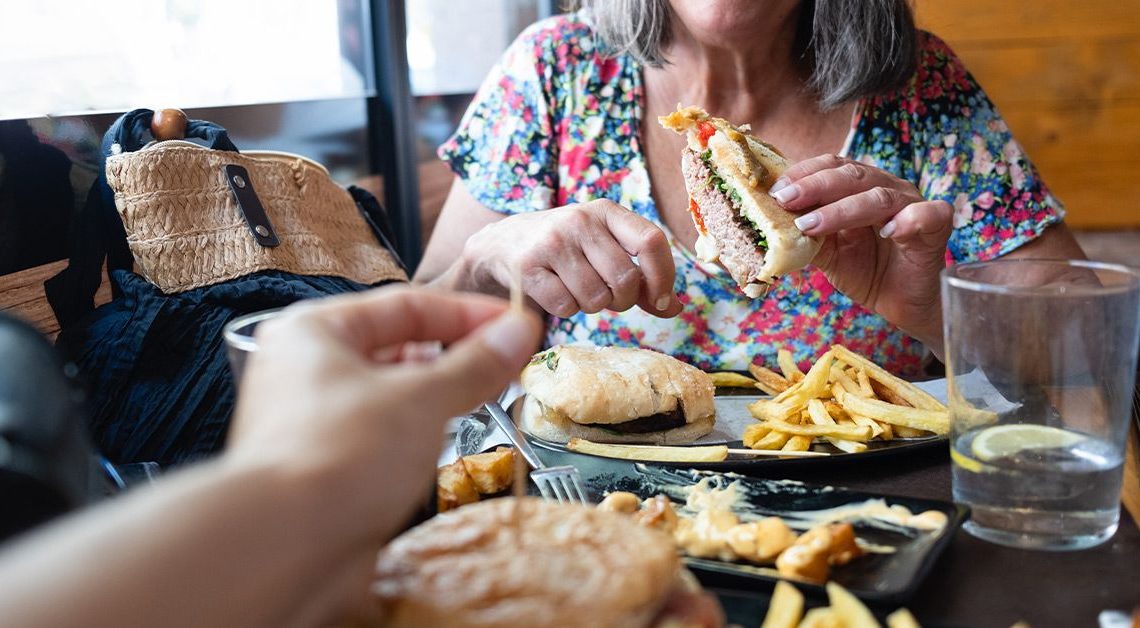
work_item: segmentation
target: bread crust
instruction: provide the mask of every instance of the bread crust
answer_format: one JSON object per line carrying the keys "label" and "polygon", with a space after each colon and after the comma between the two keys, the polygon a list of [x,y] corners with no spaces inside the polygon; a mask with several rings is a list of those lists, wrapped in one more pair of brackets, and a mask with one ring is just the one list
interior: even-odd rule
{"label": "bread crust", "polygon": [[576,504],[563,504],[531,498],[501,498],[477,503],[441,514],[397,538],[380,553],[374,587],[384,626],[496,627],[581,625],[602,627],[647,626],[662,607],[682,568],[671,537],[655,529],[640,526],[627,516]]}
{"label": "bread crust", "polygon": [[667,355],[646,349],[585,346],[554,346],[538,355],[522,372],[521,382],[528,395],[559,415],[577,424],[617,424],[682,408],[686,424],[716,416],[713,400],[714,386],[707,373]]}
{"label": "bread crust", "polygon": [[530,435],[554,443],[567,443],[573,437],[604,443],[668,445],[682,445],[689,444],[711,432],[715,425],[715,416],[705,417],[679,427],[661,431],[638,433],[621,433],[599,427],[579,424],[569,420],[563,416],[546,408],[533,397],[528,396],[524,400],[517,419],[520,429]]}

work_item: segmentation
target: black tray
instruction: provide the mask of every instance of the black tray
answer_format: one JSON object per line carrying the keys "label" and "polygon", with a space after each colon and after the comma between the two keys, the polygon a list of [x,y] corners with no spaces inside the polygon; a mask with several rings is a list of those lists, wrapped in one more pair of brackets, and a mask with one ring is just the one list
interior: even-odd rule
{"label": "black tray", "polygon": [[[709,476],[715,476],[717,482],[739,481],[746,490],[745,506],[736,512],[746,517],[776,515],[793,520],[801,513],[862,502],[871,499],[883,499],[887,505],[902,505],[915,514],[932,509],[944,513],[948,520],[947,525],[937,532],[925,531],[862,520],[851,521],[860,540],[893,549],[891,554],[870,554],[832,570],[831,578],[866,601],[898,603],[906,600],[923,580],[968,514],[966,507],[943,501],[881,495],[786,480],[776,480],[654,464],[637,463],[553,450],[538,450],[539,456],[549,465],[571,464],[579,469],[593,501],[599,501],[607,492],[628,491],[643,497],[663,493],[682,503],[681,489]],[[745,591],[768,591],[779,578],[774,569],[717,560],[686,558],[686,563],[707,585]],[[823,594],[822,586],[798,582],[796,586],[806,593]]]}

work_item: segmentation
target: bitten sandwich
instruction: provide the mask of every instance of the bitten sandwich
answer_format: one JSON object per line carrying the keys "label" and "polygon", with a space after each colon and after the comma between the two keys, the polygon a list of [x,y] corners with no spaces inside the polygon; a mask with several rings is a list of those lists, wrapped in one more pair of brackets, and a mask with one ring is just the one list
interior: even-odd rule
{"label": "bitten sandwich", "polygon": [[776,148],[750,135],[748,126],[736,127],[724,119],[712,117],[700,107],[685,107],[658,119],[661,125],[687,137],[687,145],[682,154],[681,166],[689,196],[689,209],[698,233],[696,253],[704,262],[720,261],[747,296],[757,298],[766,293],[766,286],[785,274],[806,266],[818,251],[821,242],[803,234],[794,224],[794,215],[783,209],[767,192],[789,164]]}
{"label": "bitten sandwich", "polygon": [[708,374],[667,355],[645,349],[583,346],[557,346],[536,355],[522,373],[521,380],[526,396],[519,421],[521,429],[539,438],[564,443],[573,437],[607,443],[637,443],[667,445],[687,444],[709,433],[715,424],[714,385]]}

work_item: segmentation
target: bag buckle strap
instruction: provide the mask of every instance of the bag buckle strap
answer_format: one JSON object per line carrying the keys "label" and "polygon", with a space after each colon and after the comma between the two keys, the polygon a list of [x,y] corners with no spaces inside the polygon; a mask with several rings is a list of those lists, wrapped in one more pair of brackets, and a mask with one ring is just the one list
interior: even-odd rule
{"label": "bag buckle strap", "polygon": [[254,190],[252,182],[245,167],[233,164],[227,164],[224,168],[227,183],[232,191],[236,202],[256,242],[263,247],[277,247],[280,242],[270,221],[259,199]]}

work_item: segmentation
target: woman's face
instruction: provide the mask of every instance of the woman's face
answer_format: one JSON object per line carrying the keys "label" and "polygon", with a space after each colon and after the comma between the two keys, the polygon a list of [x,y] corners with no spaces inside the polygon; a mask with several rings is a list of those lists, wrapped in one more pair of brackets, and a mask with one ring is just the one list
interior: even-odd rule
{"label": "woman's face", "polygon": [[734,41],[747,41],[748,37],[767,33],[772,24],[784,23],[795,10],[801,0],[668,0],[673,14],[683,28],[698,41],[722,45]]}

